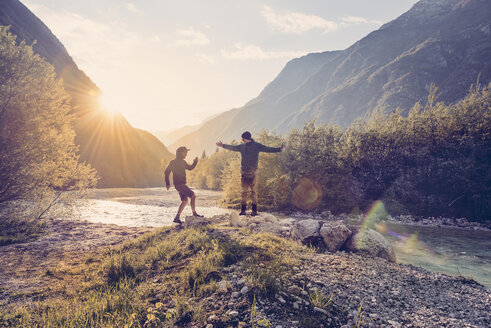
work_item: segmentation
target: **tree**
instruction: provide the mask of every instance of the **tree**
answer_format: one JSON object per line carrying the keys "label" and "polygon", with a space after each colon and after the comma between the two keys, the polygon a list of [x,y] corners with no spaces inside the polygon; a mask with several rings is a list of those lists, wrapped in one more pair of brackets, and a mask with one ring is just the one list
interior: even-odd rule
{"label": "tree", "polygon": [[[28,45],[23,41],[16,45],[16,37],[8,31],[9,27],[0,27],[0,203],[3,208],[18,207],[22,204],[37,205],[38,211],[35,216],[39,217],[56,202],[76,191],[83,191],[87,188],[95,186],[96,178],[95,171],[89,166],[78,161],[77,148],[74,143],[75,134],[72,125],[75,116],[71,113],[70,98],[62,87],[62,81],[57,79],[53,67],[33,52],[32,46]],[[73,191],[66,194],[62,191]]]}

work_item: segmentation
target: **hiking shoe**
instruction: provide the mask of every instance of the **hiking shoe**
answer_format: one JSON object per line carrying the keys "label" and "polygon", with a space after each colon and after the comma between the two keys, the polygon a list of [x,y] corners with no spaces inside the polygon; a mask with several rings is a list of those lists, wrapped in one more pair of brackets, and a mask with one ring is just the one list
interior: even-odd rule
{"label": "hiking shoe", "polygon": [[252,204],[252,209],[251,216],[256,216],[258,215],[257,210],[257,204]]}
{"label": "hiking shoe", "polygon": [[193,214],[194,217],[204,217],[204,216],[199,214],[195,212]]}
{"label": "hiking shoe", "polygon": [[246,215],[246,206],[248,205],[241,205],[241,213],[240,211],[239,215]]}
{"label": "hiking shoe", "polygon": [[182,224],[183,223],[180,219],[179,217],[175,217],[173,221],[175,223]]}

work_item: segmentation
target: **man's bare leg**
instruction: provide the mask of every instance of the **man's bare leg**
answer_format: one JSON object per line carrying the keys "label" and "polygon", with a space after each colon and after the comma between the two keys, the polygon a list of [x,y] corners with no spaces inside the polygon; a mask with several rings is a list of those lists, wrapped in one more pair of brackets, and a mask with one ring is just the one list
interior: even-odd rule
{"label": "man's bare leg", "polygon": [[182,212],[186,205],[187,205],[188,201],[186,198],[184,201],[183,199],[178,209],[178,212],[173,222],[178,223],[182,223],[181,219],[180,221],[180,216]]}
{"label": "man's bare leg", "polygon": [[196,211],[195,207],[196,197],[194,194],[191,198],[191,207],[193,215],[194,216],[199,217],[203,217],[203,216],[198,214]]}

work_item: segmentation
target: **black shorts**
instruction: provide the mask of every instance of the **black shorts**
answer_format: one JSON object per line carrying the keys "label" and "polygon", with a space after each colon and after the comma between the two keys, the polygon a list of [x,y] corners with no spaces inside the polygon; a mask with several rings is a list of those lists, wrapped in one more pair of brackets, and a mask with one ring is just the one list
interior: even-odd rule
{"label": "black shorts", "polygon": [[175,185],[175,188],[178,192],[181,199],[181,201],[187,200],[188,197],[190,197],[194,196],[194,192],[186,185],[185,184],[181,184],[179,185]]}

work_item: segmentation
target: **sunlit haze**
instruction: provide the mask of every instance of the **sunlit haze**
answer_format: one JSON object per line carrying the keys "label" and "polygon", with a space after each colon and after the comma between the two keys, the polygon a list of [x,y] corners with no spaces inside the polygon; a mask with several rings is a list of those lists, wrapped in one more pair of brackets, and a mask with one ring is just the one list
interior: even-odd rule
{"label": "sunlit haze", "polygon": [[102,90],[104,104],[108,109],[122,113],[134,126],[151,131],[162,131],[200,122],[211,115],[242,105],[256,96],[281,70],[289,60],[313,52],[344,49],[374,30],[408,10],[417,0],[347,0],[339,1],[317,0],[306,1],[290,0],[235,0],[185,1],[147,0],[128,2],[113,0],[28,0],[23,2],[46,24],[65,46],[77,64]]}

